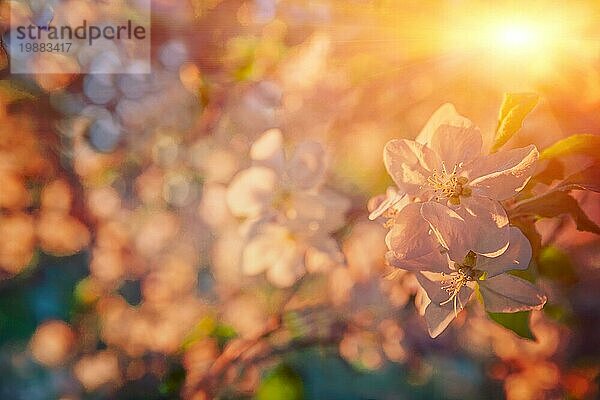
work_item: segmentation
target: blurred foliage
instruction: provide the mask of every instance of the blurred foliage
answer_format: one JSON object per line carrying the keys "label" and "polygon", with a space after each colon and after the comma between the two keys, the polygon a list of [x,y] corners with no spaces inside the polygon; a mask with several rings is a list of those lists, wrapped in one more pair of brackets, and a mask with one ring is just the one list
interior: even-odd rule
{"label": "blurred foliage", "polygon": [[541,275],[553,280],[559,281],[567,287],[574,285],[578,280],[577,274],[570,258],[565,252],[555,247],[549,246],[542,250],[538,258],[538,270]]}
{"label": "blurred foliage", "polygon": [[288,366],[282,364],[272,371],[269,372],[261,381],[261,383],[257,390],[256,395],[256,400],[274,400],[283,399],[298,400],[305,399],[302,379],[293,369]]}

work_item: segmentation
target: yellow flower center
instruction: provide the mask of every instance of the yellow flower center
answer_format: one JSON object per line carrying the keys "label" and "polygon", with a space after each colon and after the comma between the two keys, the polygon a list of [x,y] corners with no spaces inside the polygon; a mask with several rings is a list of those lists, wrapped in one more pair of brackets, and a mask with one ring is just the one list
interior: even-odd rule
{"label": "yellow flower center", "polygon": [[475,269],[477,256],[474,252],[470,251],[465,258],[462,264],[455,263],[455,270],[449,274],[443,273],[444,279],[440,282],[442,291],[443,289],[448,293],[449,297],[448,299],[440,303],[440,307],[453,301],[455,315],[457,312],[457,304],[462,309],[464,306],[459,296],[461,289],[469,282],[478,280],[484,277],[484,272],[480,270]]}
{"label": "yellow flower center", "polygon": [[285,217],[292,220],[297,218],[297,211],[294,207],[292,199],[292,193],[288,190],[280,190],[276,192],[276,193],[272,201],[272,207],[282,212]]}
{"label": "yellow flower center", "polygon": [[432,174],[428,179],[428,184],[434,191],[436,193],[435,198],[437,200],[444,198],[448,199],[450,203],[456,205],[460,204],[460,196],[467,197],[472,193],[471,188],[467,187],[468,179],[462,176],[457,176],[457,166],[455,165],[452,171],[448,172],[444,164],[442,164],[442,171],[438,171],[434,169]]}
{"label": "yellow flower center", "polygon": [[384,222],[384,227],[391,229],[393,226],[395,222],[396,215],[398,214],[398,210],[396,208],[392,207],[385,211],[386,212],[382,215],[387,219],[385,223]]}

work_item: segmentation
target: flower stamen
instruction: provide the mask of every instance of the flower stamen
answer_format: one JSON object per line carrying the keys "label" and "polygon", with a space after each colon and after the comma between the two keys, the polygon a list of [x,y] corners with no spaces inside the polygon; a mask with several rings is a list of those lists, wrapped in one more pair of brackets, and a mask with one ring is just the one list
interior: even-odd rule
{"label": "flower stamen", "polygon": [[467,197],[472,193],[471,188],[467,187],[468,179],[462,176],[457,176],[457,165],[454,166],[451,172],[448,172],[444,163],[442,163],[442,170],[440,171],[434,169],[431,176],[427,180],[429,185],[436,194],[435,199],[439,201],[443,198],[448,199],[450,203],[456,205],[460,204],[460,196]]}
{"label": "flower stamen", "polygon": [[460,290],[470,282],[480,279],[483,275],[483,271],[475,269],[476,261],[476,254],[470,250],[462,264],[455,263],[455,268],[457,269],[449,274],[443,273],[444,279],[440,282],[442,290],[446,291],[450,295],[448,299],[438,305],[443,306],[453,301],[455,315],[458,315],[457,306],[458,302],[461,310],[464,307],[459,296]]}

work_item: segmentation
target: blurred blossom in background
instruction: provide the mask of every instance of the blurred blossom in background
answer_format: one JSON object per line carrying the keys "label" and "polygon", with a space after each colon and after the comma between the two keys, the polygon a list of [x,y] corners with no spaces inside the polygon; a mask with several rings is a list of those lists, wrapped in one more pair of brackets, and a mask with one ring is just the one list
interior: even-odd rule
{"label": "blurred blossom in background", "polygon": [[[433,112],[448,101],[481,128],[488,147],[497,126],[498,111],[505,92],[534,92],[541,98],[519,132],[506,143],[507,150],[534,144],[541,150],[572,134],[600,135],[600,5],[596,0],[528,2],[361,0],[153,0],[152,4],[150,73],[145,74],[145,58],[127,58],[111,45],[97,53],[77,53],[91,71],[112,73],[11,74],[7,52],[0,53],[0,396],[12,400],[63,399],[451,399],[592,399],[600,397],[600,239],[592,232],[600,221],[600,196],[595,189],[570,193],[582,211],[577,223],[567,215],[528,219],[534,256],[524,279],[535,280],[548,296],[548,304],[522,324],[521,337],[495,322],[476,304],[465,309],[442,335],[431,340],[422,316],[429,301],[413,274],[386,265],[386,229],[368,217],[367,201],[393,185],[382,160],[384,145],[392,138],[413,140]],[[2,33],[11,29],[11,14],[46,22],[59,2],[63,18],[127,16],[144,1],[90,2],[84,9],[62,2],[13,0],[0,3]],[[565,177],[599,164],[600,149],[592,146],[537,165],[537,186],[524,189],[533,197],[556,182],[547,177]],[[39,57],[37,68],[52,70],[56,59]]]}

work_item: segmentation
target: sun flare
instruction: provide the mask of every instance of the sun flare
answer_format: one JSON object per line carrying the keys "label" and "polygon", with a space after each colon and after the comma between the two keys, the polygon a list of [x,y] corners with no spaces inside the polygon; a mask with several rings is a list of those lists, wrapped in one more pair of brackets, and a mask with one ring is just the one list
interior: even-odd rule
{"label": "sun flare", "polygon": [[535,27],[531,25],[521,24],[506,24],[508,25],[501,26],[497,28],[495,33],[499,45],[508,47],[509,48],[519,48],[524,49],[537,44],[542,41],[542,37]]}

